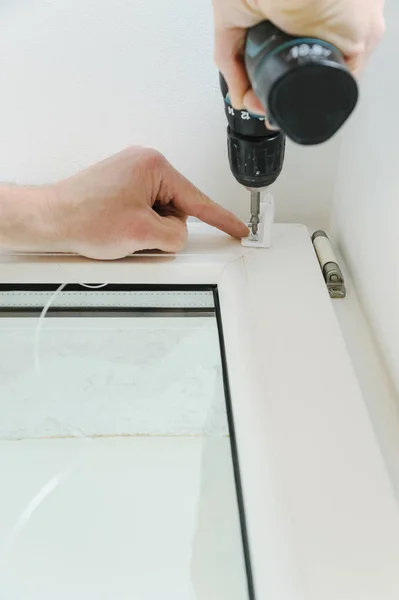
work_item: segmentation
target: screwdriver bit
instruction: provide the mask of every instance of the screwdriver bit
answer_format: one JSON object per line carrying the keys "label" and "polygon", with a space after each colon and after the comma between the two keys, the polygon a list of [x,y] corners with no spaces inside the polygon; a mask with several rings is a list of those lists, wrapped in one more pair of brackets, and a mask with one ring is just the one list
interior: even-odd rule
{"label": "screwdriver bit", "polygon": [[251,190],[251,214],[250,225],[251,229],[252,237],[257,237],[260,213],[261,190]]}

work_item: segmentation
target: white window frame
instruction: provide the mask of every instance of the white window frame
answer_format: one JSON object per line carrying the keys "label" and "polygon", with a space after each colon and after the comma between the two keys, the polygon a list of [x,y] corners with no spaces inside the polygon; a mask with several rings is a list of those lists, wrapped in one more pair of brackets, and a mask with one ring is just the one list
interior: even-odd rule
{"label": "white window frame", "polygon": [[180,284],[217,285],[244,505],[251,566],[256,600],[397,600],[399,596],[399,509],[381,452],[336,319],[306,227],[296,225],[277,225],[274,231],[274,246],[270,250],[242,248],[240,243],[201,224],[190,223],[189,245],[179,256],[157,255],[138,255],[116,262],[97,262],[70,255],[1,255],[0,260],[0,283],[59,283]]}

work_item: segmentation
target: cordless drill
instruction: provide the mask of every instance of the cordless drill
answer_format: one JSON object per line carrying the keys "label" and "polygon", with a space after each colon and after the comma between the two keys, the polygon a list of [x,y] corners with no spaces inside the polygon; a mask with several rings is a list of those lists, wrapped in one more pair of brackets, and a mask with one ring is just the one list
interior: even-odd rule
{"label": "cordless drill", "polygon": [[355,80],[346,67],[342,53],[330,43],[314,38],[300,38],[286,34],[267,20],[248,30],[245,47],[245,66],[253,89],[265,109],[271,129],[265,127],[265,118],[245,110],[236,110],[231,104],[227,84],[220,74],[221,89],[225,103],[225,111],[228,122],[227,133],[228,157],[231,170],[236,180],[251,191],[251,213],[250,226],[252,239],[257,240],[260,210],[261,192],[276,181],[283,167],[286,136],[298,144],[307,145],[319,144],[331,138],[340,128],[355,108],[358,98],[358,87]]}

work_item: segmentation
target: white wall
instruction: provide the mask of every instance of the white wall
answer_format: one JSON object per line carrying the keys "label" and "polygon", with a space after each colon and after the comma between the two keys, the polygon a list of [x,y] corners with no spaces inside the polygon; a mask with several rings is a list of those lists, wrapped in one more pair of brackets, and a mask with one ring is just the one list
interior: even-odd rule
{"label": "white wall", "polygon": [[[0,180],[24,183],[41,183],[65,176],[132,143],[152,145],[161,150],[181,171],[215,199],[246,218],[249,205],[247,195],[233,179],[228,169],[225,146],[225,122],[216,69],[213,63],[212,14],[209,0],[0,0]],[[320,149],[289,148],[285,170],[276,186],[279,219],[325,224],[329,215],[337,157],[337,140]]]}
{"label": "white wall", "polygon": [[333,231],[348,265],[375,335],[383,352],[398,392],[399,388],[399,166],[399,78],[398,74],[399,4],[396,0],[386,0],[387,34],[365,73],[362,89],[362,100],[356,115],[344,135],[340,160],[335,204],[333,214]]}

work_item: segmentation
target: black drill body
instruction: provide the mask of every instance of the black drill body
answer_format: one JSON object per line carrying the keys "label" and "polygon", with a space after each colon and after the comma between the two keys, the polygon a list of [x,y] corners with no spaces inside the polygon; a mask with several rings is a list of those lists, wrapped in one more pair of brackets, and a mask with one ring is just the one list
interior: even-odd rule
{"label": "black drill body", "polygon": [[334,135],[353,111],[358,99],[358,90],[356,82],[346,67],[343,55],[339,50],[327,42],[311,38],[298,38],[286,34],[266,20],[250,29],[247,35],[245,51],[245,64],[252,87],[264,107],[269,122],[278,127],[277,131],[267,130],[264,118],[244,110],[236,110],[231,104],[225,79],[220,75],[220,83],[228,123],[227,134],[228,157],[232,173],[239,183],[252,190],[258,190],[273,184],[281,173],[284,161],[286,136],[301,145],[311,145],[324,142]]}
{"label": "black drill body", "polygon": [[251,114],[247,111],[234,109],[230,102],[227,85],[222,75],[220,75],[220,84],[225,103],[225,112],[228,123],[227,134],[227,143],[229,164],[233,175],[240,184],[250,189],[257,189],[266,187],[274,183],[280,174],[284,163],[285,145],[285,136],[279,131],[269,131],[265,125],[265,118]]}

